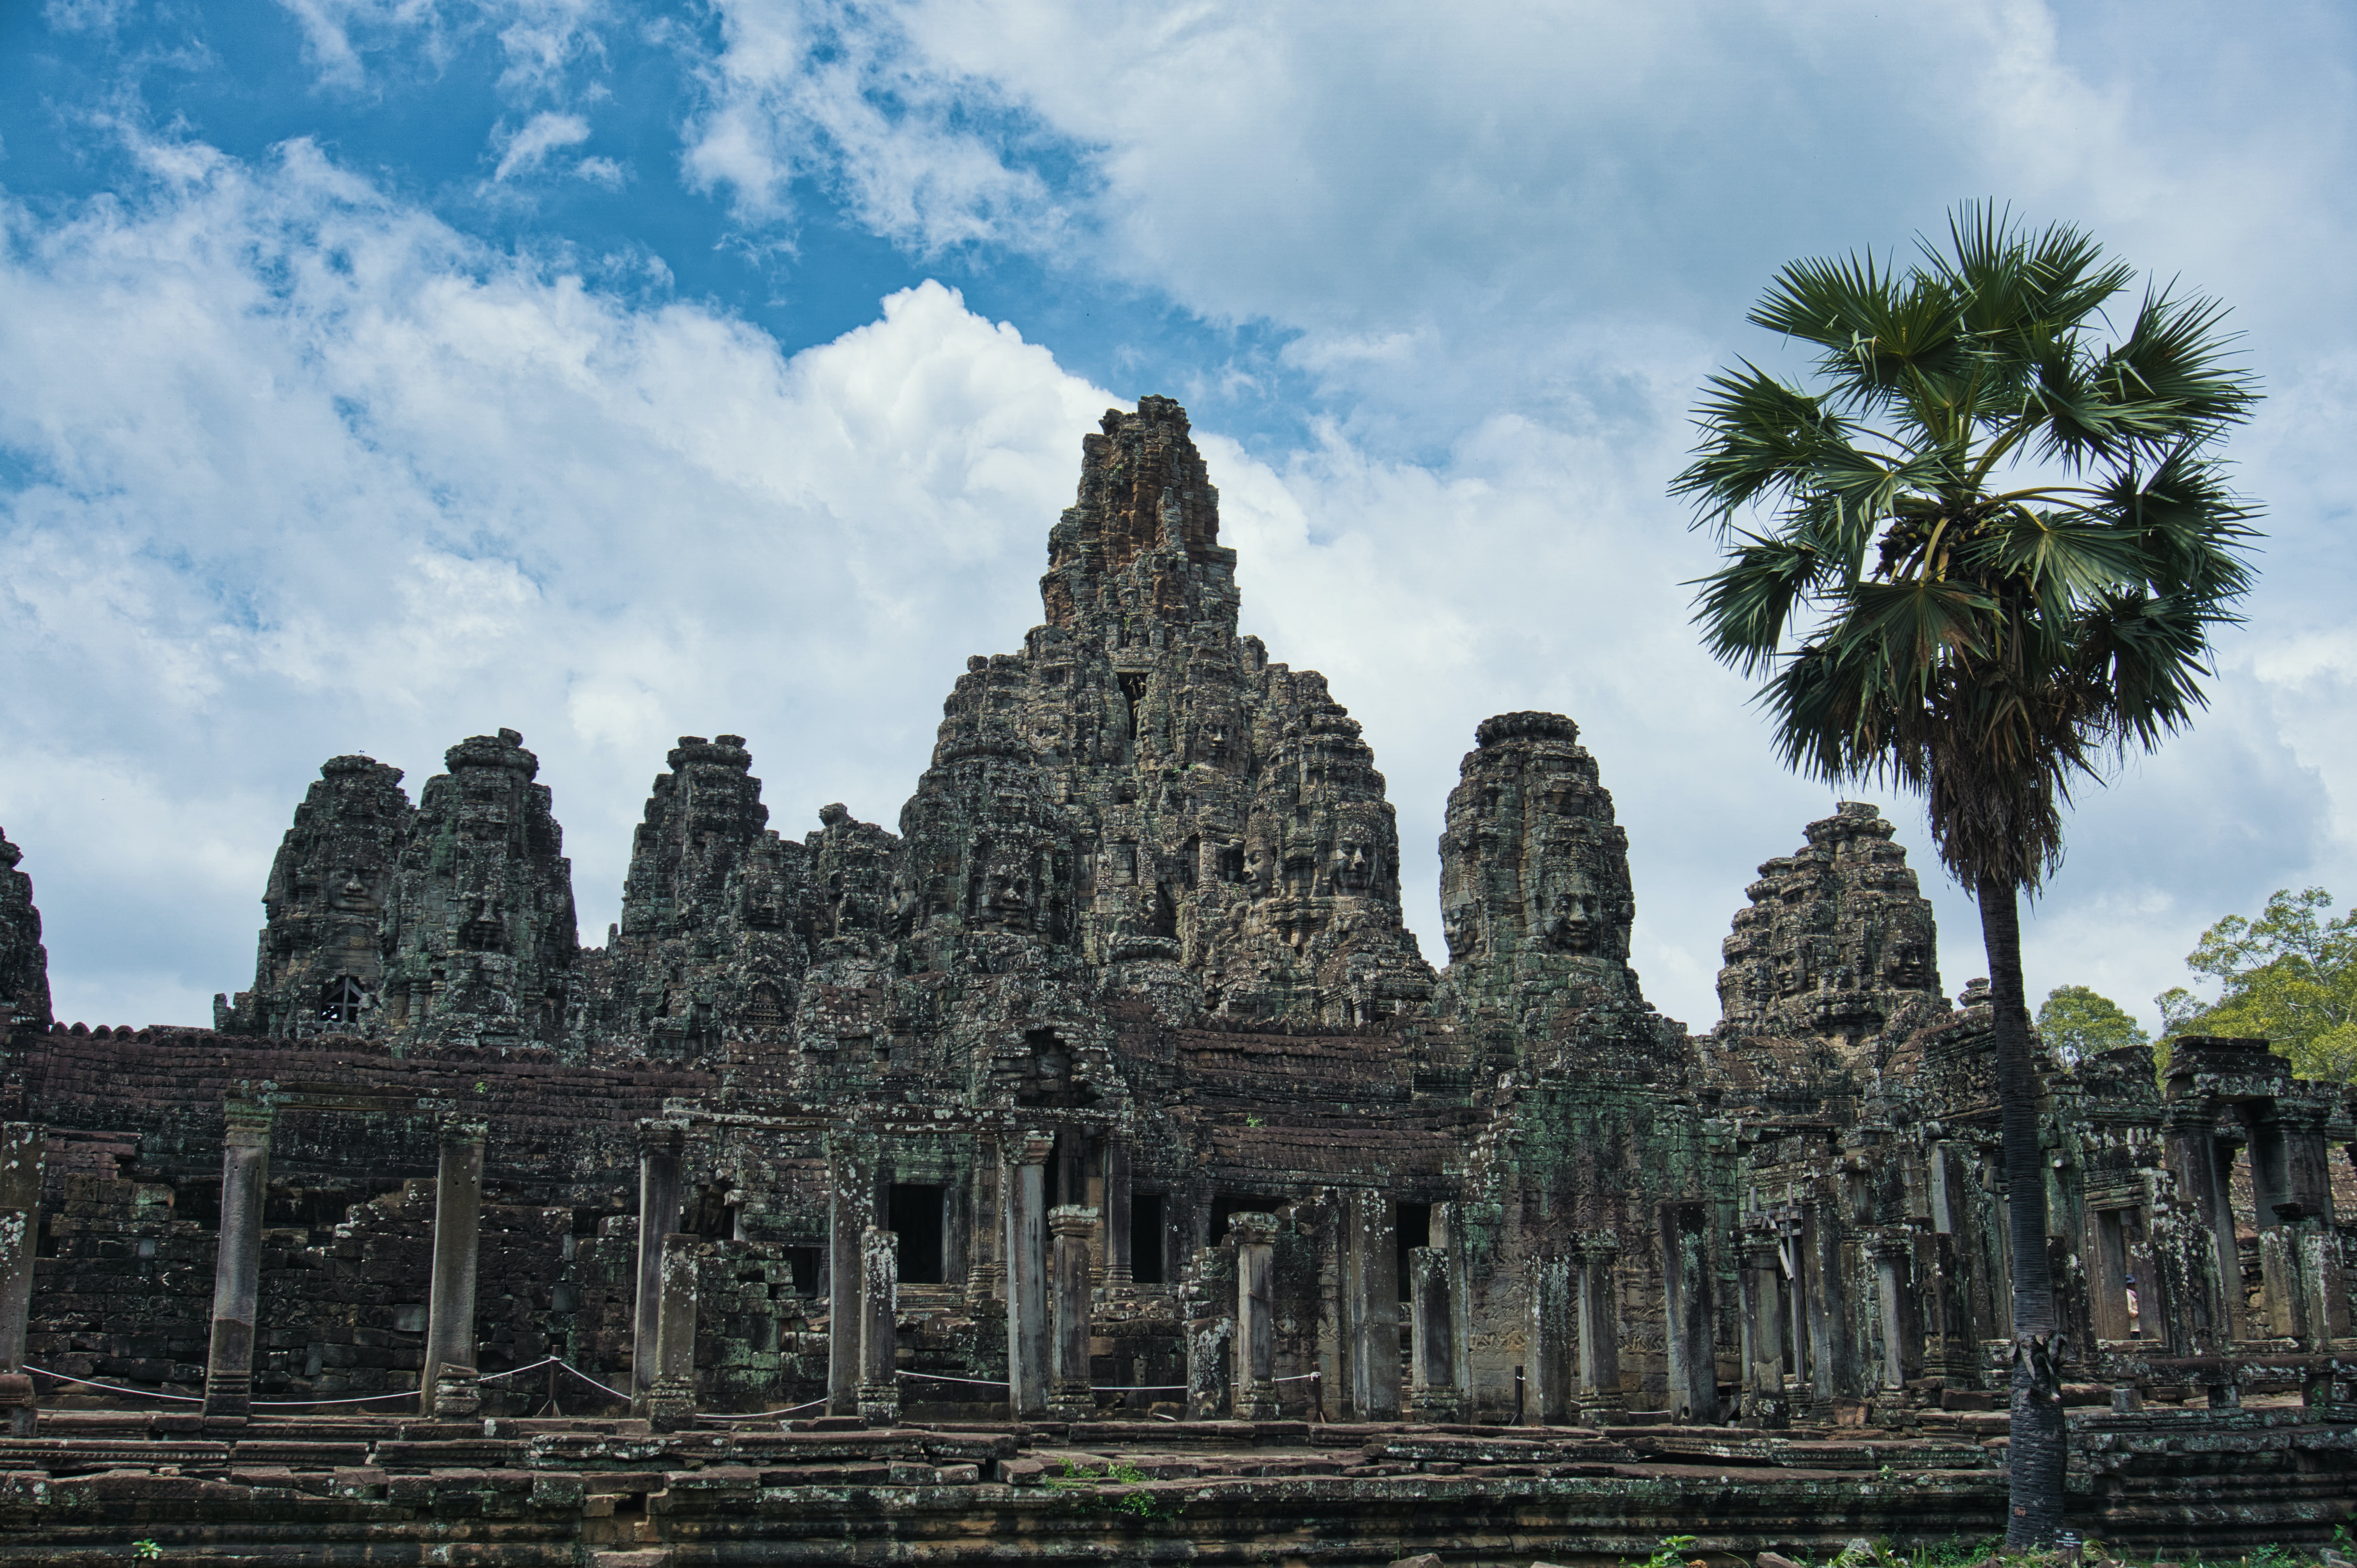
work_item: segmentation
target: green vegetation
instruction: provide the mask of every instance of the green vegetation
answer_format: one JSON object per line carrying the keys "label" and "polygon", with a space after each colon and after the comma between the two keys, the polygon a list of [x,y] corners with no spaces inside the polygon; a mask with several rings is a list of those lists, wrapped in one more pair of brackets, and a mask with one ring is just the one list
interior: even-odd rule
{"label": "green vegetation", "polygon": [[2051,990],[2037,1014],[2035,1026],[2041,1041],[2069,1064],[2111,1049],[2150,1044],[2150,1036],[2115,1003],[2083,985],[2065,985]]}
{"label": "green vegetation", "polygon": [[2230,490],[2215,448],[2257,397],[2247,373],[2227,364],[2222,306],[2148,285],[2116,333],[2106,307],[2136,276],[2067,225],[2031,232],[1991,207],[1966,205],[1912,267],[1867,255],[1794,261],[1779,271],[1749,320],[1813,352],[1813,386],[1796,385],[1749,362],[1714,376],[1695,413],[1701,440],[1673,487],[1719,542],[1723,565],[1698,583],[1695,618],[1714,656],[1762,682],[1758,697],[1786,765],[1823,781],[1887,780],[1924,792],[1936,851],[1978,902],[1988,963],[2013,1266],[2014,1360],[2007,1544],[2046,1548],[2062,1530],[2064,1442],[2029,1012],[2021,977],[2018,898],[2058,864],[2070,789],[2186,726],[2204,703],[2212,636],[2249,588],[2253,509]]}
{"label": "green vegetation", "polygon": [[2255,920],[2230,915],[2209,928],[2186,961],[2190,968],[2220,983],[2220,999],[2207,1005],[2185,987],[2172,988],[2157,998],[2167,1034],[2266,1037],[2302,1077],[2341,1082],[2357,1081],[2357,912],[2328,918],[2333,896],[2320,887],[2276,891]]}
{"label": "green vegetation", "polygon": [[1146,1522],[1178,1519],[1184,1506],[1180,1498],[1143,1491],[1106,1493],[1097,1489],[1107,1483],[1134,1487],[1150,1479],[1131,1463],[1111,1463],[1100,1470],[1068,1460],[1060,1475],[1042,1477],[1045,1486],[1054,1490],[1087,1494],[1068,1499],[1074,1507],[1085,1510],[1118,1511]]}

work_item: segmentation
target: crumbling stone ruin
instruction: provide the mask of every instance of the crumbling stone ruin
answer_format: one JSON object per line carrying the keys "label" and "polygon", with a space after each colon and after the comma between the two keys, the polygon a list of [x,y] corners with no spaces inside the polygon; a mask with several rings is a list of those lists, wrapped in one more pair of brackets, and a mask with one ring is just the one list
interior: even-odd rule
{"label": "crumbling stone ruin", "polygon": [[[2007,1259],[1986,988],[1943,996],[1932,914],[1888,821],[1849,802],[1760,869],[1726,940],[1719,1024],[1698,1036],[1651,1008],[1628,959],[1636,894],[1603,769],[1564,715],[1512,712],[1478,724],[1440,842],[1447,965],[1436,971],[1403,922],[1396,822],[1369,744],[1325,684],[1244,636],[1215,491],[1178,404],[1151,396],[1084,439],[1079,496],[1050,530],[1042,618],[1015,651],[970,659],[895,832],[825,805],[800,838],[774,830],[742,736],[683,736],[654,780],[606,942],[580,948],[554,798],[515,731],[460,741],[413,806],[394,768],[359,756],[328,761],[273,863],[253,986],[218,1000],[213,1029],[63,1026],[51,1021],[30,886],[0,840],[0,982],[10,1017],[0,1115],[0,1514],[28,1538],[98,1552],[126,1529],[199,1552],[264,1552],[299,1527],[406,1560],[460,1538],[516,1562],[820,1561],[880,1531],[930,1561],[1122,1557],[1145,1538],[1373,1562],[1489,1539],[1506,1517],[1533,1552],[1634,1553],[1675,1532],[1731,1551],[1989,1532],[2001,1519]],[[2179,1040],[2164,1082],[2141,1047],[2043,1069],[2054,1251],[2069,1326],[2072,1507],[2105,1541],[2209,1547],[2316,1536],[2352,1488],[2352,1109],[2346,1090],[2295,1080],[2260,1041]]]}

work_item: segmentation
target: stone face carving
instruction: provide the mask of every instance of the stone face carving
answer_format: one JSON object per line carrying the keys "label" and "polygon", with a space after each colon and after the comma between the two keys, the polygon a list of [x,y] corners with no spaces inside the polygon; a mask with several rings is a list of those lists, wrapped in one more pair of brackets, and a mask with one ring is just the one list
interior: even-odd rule
{"label": "stone face carving", "polygon": [[597,972],[584,973],[576,1037],[600,1051],[698,1058],[719,1048],[724,1036],[776,1039],[790,1023],[808,955],[806,905],[810,850],[765,828],[769,814],[741,736],[681,736],[653,786],[634,839],[619,920]]}
{"label": "stone face carving", "polygon": [[33,902],[31,879],[16,868],[24,852],[0,832],[0,1039],[15,1026],[46,1028],[52,1022],[46,950],[42,943],[40,916]]}
{"label": "stone face carving", "polygon": [[1937,969],[1935,919],[1889,824],[1871,804],[1845,802],[1833,816],[1807,824],[1804,848],[1763,864],[1722,948],[1726,961],[1717,979],[1726,1036],[1814,1040],[1854,1068],[1878,1067],[1897,1041],[1947,1015]]}
{"label": "stone face carving", "polygon": [[577,941],[568,860],[564,858],[549,787],[533,782],[539,764],[512,729],[460,742],[445,755],[450,771],[427,781],[384,909],[388,952],[384,1008],[389,1032],[415,1041],[507,1047],[556,1044],[563,1036]]}
{"label": "stone face carving", "polygon": [[400,784],[403,770],[361,755],[331,757],[306,795],[274,861],[264,901],[266,912],[253,988],[225,1006],[216,1000],[217,1026],[238,1033],[285,1036],[361,1032],[377,1022],[382,1005],[385,950],[383,916],[399,860],[412,832],[415,811]]}

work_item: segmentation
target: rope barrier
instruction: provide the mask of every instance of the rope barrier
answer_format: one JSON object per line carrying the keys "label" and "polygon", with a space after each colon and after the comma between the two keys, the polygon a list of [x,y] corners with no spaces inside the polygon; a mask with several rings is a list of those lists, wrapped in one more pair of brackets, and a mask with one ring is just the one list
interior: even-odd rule
{"label": "rope barrier", "polygon": [[931,1380],[1001,1388],[1009,1387],[1006,1380],[981,1380],[936,1374],[930,1374],[896,1369],[896,1375],[900,1377],[923,1379]]}
{"label": "rope barrier", "polygon": [[787,1409],[746,1414],[699,1413],[696,1419],[711,1421],[748,1421],[783,1417],[824,1405],[829,1402],[823,1398]]}
{"label": "rope barrier", "polygon": [[87,1380],[56,1372],[27,1363],[22,1363],[26,1370],[68,1382],[132,1396],[187,1402],[203,1403],[201,1397],[177,1395],[151,1391],[145,1391]]}

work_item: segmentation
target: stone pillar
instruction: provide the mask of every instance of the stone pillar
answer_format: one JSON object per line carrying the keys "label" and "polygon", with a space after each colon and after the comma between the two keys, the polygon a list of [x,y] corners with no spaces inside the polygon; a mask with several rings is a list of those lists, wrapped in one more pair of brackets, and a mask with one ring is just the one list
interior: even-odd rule
{"label": "stone pillar", "polygon": [[1361,1421],[1394,1421],[1400,1412],[1397,1251],[1393,1201],[1386,1193],[1353,1188],[1346,1199],[1346,1287],[1351,1308],[1349,1397],[1351,1413]]}
{"label": "stone pillar", "polygon": [[1882,1350],[1879,1382],[1883,1391],[1904,1391],[1908,1359],[1907,1327],[1909,1316],[1906,1299],[1912,1250],[1910,1241],[1904,1235],[1877,1236],[1869,1245],[1877,1276],[1878,1316]]}
{"label": "stone pillar", "polygon": [[1709,1423],[1717,1420],[1715,1317],[1704,1205],[1693,1203],[1672,1203],[1662,1206],[1660,1220],[1666,1316],[1665,1342],[1669,1406],[1674,1419]]}
{"label": "stone pillar", "polygon": [[1410,1251],[1412,1326],[1414,1352],[1414,1378],[1408,1413],[1414,1420],[1447,1423],[1458,1419],[1462,1400],[1455,1384],[1456,1357],[1448,1252],[1443,1250],[1424,1246]]}
{"label": "stone pillar", "polygon": [[1129,1152],[1126,1139],[1117,1133],[1107,1133],[1103,1142],[1103,1194],[1104,1281],[1110,1299],[1121,1299],[1134,1294],[1133,1211]]}
{"label": "stone pillar", "polygon": [[1046,1165],[1054,1151],[1055,1140],[1046,1133],[1030,1133],[1011,1140],[1001,1171],[1003,1224],[1002,1245],[1005,1262],[1010,1415],[1018,1421],[1044,1414],[1049,1340],[1045,1272],[1044,1198]]}
{"label": "stone pillar", "polygon": [[862,1231],[858,1326],[859,1372],[856,1391],[857,1414],[872,1427],[896,1426],[900,1419],[900,1400],[897,1373],[897,1309],[898,1238],[894,1231],[869,1226]]}
{"label": "stone pillar", "polygon": [[1229,1215],[1229,1225],[1236,1235],[1236,1304],[1234,1412],[1236,1419],[1260,1421],[1276,1420],[1279,1411],[1275,1373],[1275,1332],[1273,1290],[1273,1258],[1277,1222],[1273,1213],[1242,1212]]}
{"label": "stone pillar", "polygon": [[[2219,1208],[2217,1163],[2212,1147],[2213,1112],[2200,1101],[2171,1099],[2163,1117],[2164,1159],[2198,1235],[2188,1235],[2172,1216],[2169,1225],[2175,1265],[2171,1273],[2178,1287],[2168,1326],[2170,1354],[2180,1356],[2206,1355],[2232,1341],[2231,1281],[2221,1271],[2213,1216]],[[2154,1229],[2162,1230],[2162,1217],[2157,1212]]]}
{"label": "stone pillar", "polygon": [[657,1297],[654,1311],[656,1332],[653,1348],[656,1375],[648,1393],[646,1414],[657,1430],[677,1430],[692,1422],[695,1406],[694,1369],[699,1302],[695,1236],[674,1231],[662,1236],[658,1254]]}
{"label": "stone pillar", "polygon": [[1844,1200],[1827,1197],[1810,1205],[1804,1219],[1804,1250],[1807,1273],[1807,1326],[1812,1378],[1811,1397],[1820,1418],[1830,1415],[1833,1400],[1857,1398],[1861,1391],[1857,1372],[1857,1347],[1849,1320],[1849,1296],[1843,1272],[1843,1231],[1838,1217]]}
{"label": "stone pillar", "polygon": [[1184,1325],[1188,1367],[1188,1415],[1196,1420],[1225,1418],[1232,1407],[1230,1379],[1235,1324],[1230,1310],[1235,1299],[1233,1285],[1233,1252],[1224,1250],[1200,1249],[1193,1278],[1182,1280],[1178,1292],[1179,1315]]}
{"label": "stone pillar", "polygon": [[31,1437],[38,1433],[38,1407],[31,1376],[22,1370],[36,1271],[38,1210],[45,1154],[45,1128],[32,1122],[0,1123],[0,1407],[7,1410],[7,1435]]}
{"label": "stone pillar", "polygon": [[1618,1295],[1614,1273],[1620,1243],[1611,1232],[1595,1231],[1581,1237],[1578,1251],[1577,1309],[1580,1357],[1580,1387],[1583,1404],[1592,1411],[1616,1412],[1626,1408],[1618,1347]]}
{"label": "stone pillar", "polygon": [[1534,1259],[1530,1273],[1530,1316],[1526,1377],[1525,1420],[1528,1424],[1558,1425],[1569,1421],[1573,1381],[1572,1283],[1569,1261],[1559,1256]]}
{"label": "stone pillar", "polygon": [[267,1179],[272,1112],[267,1105],[232,1101],[224,1106],[224,1155],[216,1271],[203,1414],[208,1417],[245,1418],[251,1410],[253,1350],[256,1343],[260,1251]]}
{"label": "stone pillar", "polygon": [[2278,1116],[2286,1144],[2288,1246],[2298,1280],[2303,1336],[2319,1343],[2351,1335],[2352,1320],[2350,1283],[2340,1256],[2328,1135],[2332,1105],[2323,1094],[2295,1102],[2278,1101]]}
{"label": "stone pillar", "polygon": [[829,1167],[829,1346],[828,1414],[844,1417],[857,1414],[861,1336],[861,1291],[864,1263],[862,1245],[864,1234],[880,1217],[877,1212],[878,1150],[875,1135],[854,1129],[838,1129],[825,1139]]}
{"label": "stone pillar", "polygon": [[1049,1221],[1053,1239],[1053,1328],[1048,1412],[1057,1420],[1086,1420],[1096,1408],[1090,1372],[1090,1331],[1091,1298],[1090,1241],[1099,1221],[1098,1210],[1081,1205],[1060,1205],[1049,1211]]}
{"label": "stone pillar", "polygon": [[483,1161],[488,1128],[482,1122],[448,1122],[441,1127],[429,1294],[429,1316],[419,1402],[421,1416],[462,1420],[479,1414],[475,1326]]}
{"label": "stone pillar", "polygon": [[680,1160],[685,1133],[680,1123],[646,1120],[639,1123],[640,1174],[631,1389],[633,1414],[645,1417],[658,1371],[663,1239],[676,1230],[681,1213]]}
{"label": "stone pillar", "polygon": [[977,1304],[996,1295],[1002,1278],[999,1209],[1000,1163],[996,1141],[985,1134],[977,1136],[971,1178],[968,1273],[965,1285],[969,1301]]}
{"label": "stone pillar", "polygon": [[1746,1231],[1744,1253],[1747,1319],[1745,1380],[1740,1414],[1765,1430],[1786,1426],[1790,1413],[1785,1396],[1784,1369],[1788,1337],[1783,1314],[1780,1251],[1774,1231],[1760,1230]]}

